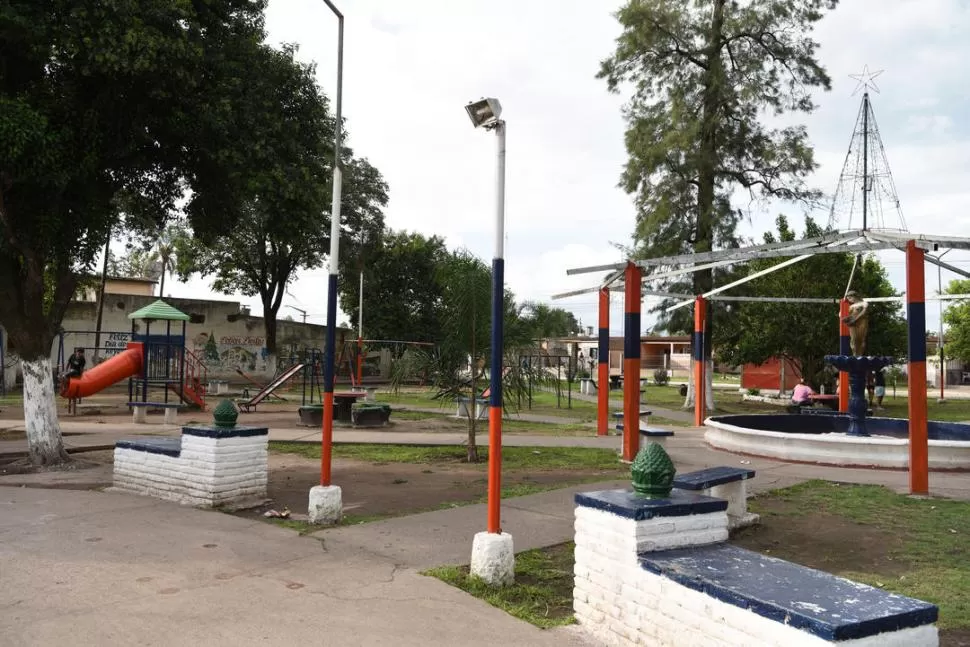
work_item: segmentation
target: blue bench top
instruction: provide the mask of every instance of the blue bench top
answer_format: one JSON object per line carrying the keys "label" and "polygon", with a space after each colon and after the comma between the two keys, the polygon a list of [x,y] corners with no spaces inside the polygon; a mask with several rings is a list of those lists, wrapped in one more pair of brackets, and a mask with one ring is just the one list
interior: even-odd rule
{"label": "blue bench top", "polygon": [[179,457],[181,449],[181,437],[137,436],[122,439],[116,442],[116,448],[122,448],[175,457]]}
{"label": "blue bench top", "polygon": [[[674,432],[672,431],[643,427],[639,427],[639,432],[641,436],[654,437],[669,437],[674,436]],[[615,428],[619,431],[623,431],[625,425],[621,424],[617,424]]]}
{"label": "blue bench top", "polygon": [[149,407],[172,408],[176,408],[186,406],[179,403],[167,403],[145,402],[128,402],[127,406],[131,407],[134,406]]}
{"label": "blue bench top", "polygon": [[664,576],[684,586],[777,622],[784,623],[829,641],[839,641],[862,638],[885,632],[931,624],[937,620],[938,608],[931,604],[844,579],[824,572],[749,551],[729,544],[717,544],[711,546],[640,554],[640,564],[644,569]]}
{"label": "blue bench top", "polygon": [[727,509],[727,501],[683,491],[673,490],[668,498],[660,499],[650,499],[639,496],[631,490],[604,490],[576,494],[573,499],[577,505],[607,512],[638,521],[661,517],[676,517],[719,512]]}
{"label": "blue bench top", "polygon": [[704,490],[715,486],[737,481],[746,480],[755,477],[755,470],[722,466],[705,469],[676,476],[674,480],[674,487],[679,489],[692,490]]}

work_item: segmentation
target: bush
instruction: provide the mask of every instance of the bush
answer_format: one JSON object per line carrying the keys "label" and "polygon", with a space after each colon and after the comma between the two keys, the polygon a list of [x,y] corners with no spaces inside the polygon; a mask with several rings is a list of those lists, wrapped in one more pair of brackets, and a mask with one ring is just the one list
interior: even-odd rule
{"label": "bush", "polygon": [[748,395],[755,396],[761,395],[760,394],[760,389],[754,388],[748,388],[747,391]]}
{"label": "bush", "polygon": [[662,386],[667,385],[669,381],[669,375],[666,369],[659,368],[654,371],[653,375],[655,384]]}

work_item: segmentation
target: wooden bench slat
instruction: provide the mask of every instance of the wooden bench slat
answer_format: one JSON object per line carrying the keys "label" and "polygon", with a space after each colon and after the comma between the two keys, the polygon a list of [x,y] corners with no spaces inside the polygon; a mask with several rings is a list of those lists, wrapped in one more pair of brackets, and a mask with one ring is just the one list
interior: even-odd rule
{"label": "wooden bench slat", "polygon": [[723,466],[706,469],[675,476],[674,487],[678,489],[689,490],[705,490],[718,485],[749,479],[755,476],[755,470]]}

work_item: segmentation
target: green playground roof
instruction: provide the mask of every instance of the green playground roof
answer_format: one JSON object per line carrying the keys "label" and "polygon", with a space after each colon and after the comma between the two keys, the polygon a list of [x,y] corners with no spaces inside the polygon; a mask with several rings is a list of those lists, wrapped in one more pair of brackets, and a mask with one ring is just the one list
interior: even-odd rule
{"label": "green playground roof", "polygon": [[190,321],[190,316],[180,311],[174,307],[160,299],[128,315],[128,319],[155,320],[165,320]]}

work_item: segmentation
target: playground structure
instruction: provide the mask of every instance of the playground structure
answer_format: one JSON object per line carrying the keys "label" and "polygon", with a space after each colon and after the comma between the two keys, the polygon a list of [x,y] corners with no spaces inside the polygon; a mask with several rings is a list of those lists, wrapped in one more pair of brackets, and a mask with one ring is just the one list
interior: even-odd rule
{"label": "playground structure", "polygon": [[[206,368],[203,362],[185,347],[185,329],[188,316],[161,300],[157,301],[127,316],[132,321],[131,338],[123,350],[86,370],[78,377],[65,377],[60,383],[60,395],[69,400],[69,410],[76,412],[77,402],[124,380],[128,380],[128,406],[134,410],[137,421],[142,421],[147,408],[161,408],[166,410],[167,419],[172,419],[178,409],[186,406],[206,409]],[[63,337],[70,332],[66,331],[60,335],[58,364],[59,374],[63,374],[66,358]],[[152,323],[164,322],[164,333],[152,333]],[[181,330],[173,332],[173,322],[181,322]],[[139,330],[139,321],[144,322],[144,331]],[[107,345],[105,350],[118,350]],[[103,333],[109,340],[111,333]],[[173,395],[177,402],[170,401]]]}

